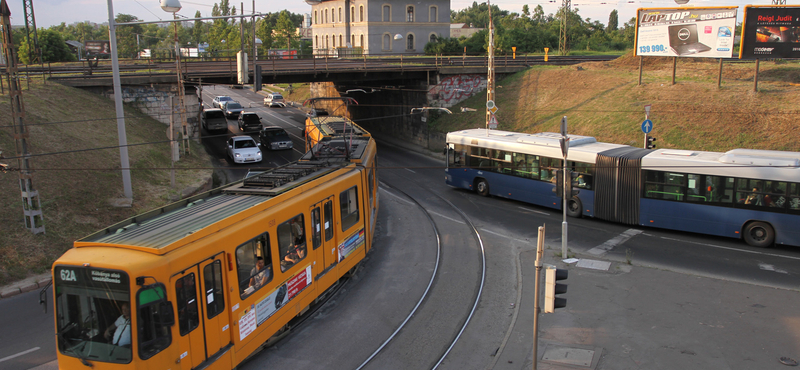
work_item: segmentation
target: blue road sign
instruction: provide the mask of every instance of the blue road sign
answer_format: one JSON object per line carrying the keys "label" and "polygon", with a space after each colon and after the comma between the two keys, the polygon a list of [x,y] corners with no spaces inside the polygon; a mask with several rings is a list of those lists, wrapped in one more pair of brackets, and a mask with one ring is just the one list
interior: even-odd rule
{"label": "blue road sign", "polygon": [[647,119],[643,121],[641,128],[644,133],[647,134],[652,131],[653,127],[653,123],[651,120]]}

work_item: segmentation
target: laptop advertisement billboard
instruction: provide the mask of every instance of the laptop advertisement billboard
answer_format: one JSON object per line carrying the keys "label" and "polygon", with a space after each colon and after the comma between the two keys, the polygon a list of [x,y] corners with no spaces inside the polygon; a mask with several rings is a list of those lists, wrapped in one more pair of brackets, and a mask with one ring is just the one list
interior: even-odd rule
{"label": "laptop advertisement billboard", "polygon": [[742,27],[742,44],[739,57],[743,59],[772,58],[800,58],[800,7],[775,6],[746,6],[744,10],[744,23]]}
{"label": "laptop advertisement billboard", "polygon": [[735,27],[738,7],[721,7],[699,8],[684,7],[686,8],[641,8],[637,10],[637,28],[636,32],[635,55],[640,56],[699,57],[710,58],[729,58],[733,55]]}

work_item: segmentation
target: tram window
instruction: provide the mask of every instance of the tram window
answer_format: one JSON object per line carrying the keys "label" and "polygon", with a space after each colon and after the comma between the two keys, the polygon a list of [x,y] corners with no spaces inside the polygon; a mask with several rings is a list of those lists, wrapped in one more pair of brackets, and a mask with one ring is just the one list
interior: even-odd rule
{"label": "tram window", "polygon": [[176,291],[176,301],[180,336],[184,336],[199,326],[199,319],[197,303],[196,282],[194,273],[190,273],[176,281],[175,285]]}
{"label": "tram window", "polygon": [[317,249],[321,244],[321,228],[320,211],[320,207],[316,207],[311,211],[312,233],[312,243],[313,249]]}
{"label": "tram window", "polygon": [[371,168],[368,173],[368,183],[369,199],[369,203],[372,208],[374,208],[374,193],[373,175],[373,171]]}
{"label": "tram window", "polygon": [[339,197],[342,227],[341,230],[345,231],[354,225],[359,222],[358,194],[357,187],[353,187],[341,193]]}
{"label": "tram window", "polygon": [[333,236],[333,227],[332,222],[333,218],[332,201],[326,201],[323,207],[324,219],[324,229],[325,241],[329,241]]}
{"label": "tram window", "polygon": [[214,262],[205,266],[203,271],[205,292],[204,292],[206,304],[207,317],[210,319],[216,316],[224,311],[224,288],[222,282],[222,266],[220,260],[215,260]]}
{"label": "tram window", "polygon": [[171,312],[166,312],[161,310],[172,310],[171,305],[165,305],[166,291],[162,284],[158,284],[143,288],[137,293],[138,317],[139,351],[139,355],[141,359],[147,359],[160,352],[171,344],[171,337],[170,322],[165,321],[165,318],[169,316]]}
{"label": "tram window", "polygon": [[239,280],[240,297],[243,299],[259,289],[272,280],[273,276],[272,262],[270,253],[269,234],[265,233],[237,247],[236,251],[237,273]]}
{"label": "tram window", "polygon": [[300,214],[278,225],[277,232],[281,271],[285,271],[292,266],[305,258],[306,254],[304,214]]}

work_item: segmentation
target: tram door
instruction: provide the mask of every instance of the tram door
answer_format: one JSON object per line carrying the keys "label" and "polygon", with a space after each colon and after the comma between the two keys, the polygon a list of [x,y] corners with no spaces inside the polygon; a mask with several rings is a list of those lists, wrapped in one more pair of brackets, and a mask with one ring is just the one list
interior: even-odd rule
{"label": "tram door", "polygon": [[176,290],[177,318],[180,336],[178,340],[182,352],[178,360],[183,364],[182,368],[194,368],[215,354],[222,348],[230,343],[229,320],[225,312],[224,286],[222,267],[223,253],[194,266],[175,276],[171,280]]}
{"label": "tram door", "polygon": [[323,252],[323,271],[327,270],[337,262],[338,255],[337,251],[336,240],[334,236],[335,230],[333,226],[333,196],[332,196],[314,205],[311,210],[312,228],[312,244],[315,251],[321,247]]}

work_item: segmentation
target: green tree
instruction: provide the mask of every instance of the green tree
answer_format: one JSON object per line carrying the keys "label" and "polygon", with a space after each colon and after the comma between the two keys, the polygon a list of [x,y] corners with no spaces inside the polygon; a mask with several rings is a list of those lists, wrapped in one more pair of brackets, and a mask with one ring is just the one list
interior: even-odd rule
{"label": "green tree", "polygon": [[[67,45],[59,32],[55,30],[45,29],[39,29],[37,33],[42,56],[42,62],[65,62],[77,60],[75,56]],[[22,42],[19,48],[19,58],[22,63],[29,64],[32,62],[29,55],[29,47],[27,42]]]}
{"label": "green tree", "polygon": [[[137,44],[136,35],[142,33],[142,25],[135,24],[137,25],[124,25],[116,27],[116,33],[118,56],[122,58],[135,58],[140,50]],[[139,20],[136,16],[125,14],[118,14],[115,19],[115,23],[123,23],[139,21]]]}
{"label": "green tree", "polygon": [[616,9],[612,10],[609,16],[608,26],[607,27],[607,31],[616,31],[618,28],[618,13]]}
{"label": "green tree", "polygon": [[299,37],[296,33],[296,27],[292,22],[288,11],[285,10],[280,12],[280,14],[276,23],[275,32],[276,36],[273,45],[274,47],[291,49],[299,47]]}

